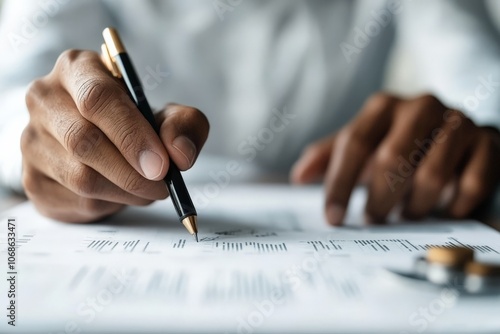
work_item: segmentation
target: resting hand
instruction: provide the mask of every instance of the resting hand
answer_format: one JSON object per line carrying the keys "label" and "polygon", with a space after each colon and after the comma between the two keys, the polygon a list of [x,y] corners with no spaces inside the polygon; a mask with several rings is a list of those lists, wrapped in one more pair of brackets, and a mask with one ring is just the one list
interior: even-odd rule
{"label": "resting hand", "polygon": [[[326,216],[329,223],[335,225],[342,224],[351,192],[362,174],[368,185],[367,217],[372,221],[383,221],[394,206],[401,203],[404,216],[411,218],[420,218],[426,216],[441,203],[445,212],[456,218],[466,217],[494,190],[500,176],[500,136],[497,130],[477,126],[460,112],[448,109],[435,98],[429,95],[407,100],[384,94],[377,94],[368,100],[357,117],[340,131],[309,146],[292,170],[291,177],[295,183],[305,183],[323,178],[326,191]],[[448,200],[443,204],[441,200],[444,193],[449,193]]]}

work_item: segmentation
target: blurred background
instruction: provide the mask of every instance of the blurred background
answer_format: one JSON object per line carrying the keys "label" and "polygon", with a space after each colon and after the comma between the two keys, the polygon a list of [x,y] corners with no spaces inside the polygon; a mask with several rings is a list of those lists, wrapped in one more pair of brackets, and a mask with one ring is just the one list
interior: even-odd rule
{"label": "blurred background", "polygon": [[[389,63],[385,77],[385,88],[393,92],[405,95],[409,95],[422,90],[422,84],[418,82],[418,76],[415,72],[415,68],[411,53],[399,45],[396,44],[392,51]],[[488,8],[494,23],[500,32],[500,0],[473,0],[476,1],[484,1]],[[11,205],[10,199],[6,199],[2,198],[2,190],[0,187],[0,210]],[[497,211],[497,216],[500,217],[500,191],[498,191],[495,200],[495,207]],[[6,1],[0,0],[0,13],[2,10],[2,4]],[[183,0],[176,0],[182,2]],[[500,227],[500,222],[498,226]]]}
{"label": "blurred background", "polygon": [[[412,70],[413,69],[411,55],[402,48],[397,45],[396,46],[393,51],[390,64],[388,67],[386,75],[386,87],[391,91],[403,93],[411,93],[420,89],[419,83],[412,79],[417,77]],[[485,1],[489,9],[491,17],[492,17],[497,28],[500,32],[500,0],[477,0],[480,1]]]}
{"label": "blurred background", "polygon": [[[391,60],[386,72],[386,87],[391,91],[404,94],[411,94],[412,92],[419,91],[420,87],[418,82],[413,79],[416,77],[412,71],[412,62],[411,55],[402,48],[397,45],[392,52]],[[495,24],[500,32],[500,0],[476,0],[479,1],[485,1],[489,9]],[[4,0],[0,0],[0,12],[2,7]]]}

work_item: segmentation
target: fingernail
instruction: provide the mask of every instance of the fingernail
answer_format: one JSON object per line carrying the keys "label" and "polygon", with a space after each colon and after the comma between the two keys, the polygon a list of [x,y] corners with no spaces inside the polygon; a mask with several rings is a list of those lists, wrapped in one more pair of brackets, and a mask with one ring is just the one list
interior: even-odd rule
{"label": "fingernail", "polygon": [[191,167],[194,161],[196,154],[197,151],[196,147],[192,141],[188,138],[184,136],[178,136],[173,140],[172,145],[172,146],[180,152],[185,158],[188,164],[188,167]]}
{"label": "fingernail", "polygon": [[345,210],[346,209],[341,206],[336,204],[333,204],[328,206],[326,213],[328,221],[331,225],[341,225],[344,217],[345,215]]}
{"label": "fingernail", "polygon": [[139,158],[139,163],[143,173],[145,177],[151,180],[158,178],[162,171],[164,161],[159,155],[154,152],[150,150],[145,150],[140,153]]}

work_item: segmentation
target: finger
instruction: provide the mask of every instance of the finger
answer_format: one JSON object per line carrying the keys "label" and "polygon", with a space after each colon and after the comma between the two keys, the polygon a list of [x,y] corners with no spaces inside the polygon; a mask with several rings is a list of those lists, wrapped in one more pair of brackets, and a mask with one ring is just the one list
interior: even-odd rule
{"label": "finger", "polygon": [[363,185],[366,186],[370,181],[372,177],[373,171],[373,165],[374,163],[373,158],[373,154],[366,162],[362,172],[359,178],[358,183]]}
{"label": "finger", "polygon": [[169,104],[165,109],[157,115],[157,121],[160,126],[160,137],[170,156],[180,170],[187,170],[194,164],[203,146],[207,139],[209,131],[209,124],[208,120],[204,114],[196,108],[175,104]]}
{"label": "finger", "polygon": [[403,216],[414,219],[419,219],[429,214],[436,206],[440,200],[441,195],[446,185],[449,184],[456,172],[465,154],[469,149],[474,135],[474,126],[470,120],[464,118],[459,128],[455,128],[452,123],[444,123],[442,128],[435,130],[428,141],[428,145],[432,145],[422,163],[415,172],[415,176],[412,183],[412,187],[408,202],[405,207],[403,212]]}
{"label": "finger", "polygon": [[320,140],[306,147],[301,156],[291,169],[290,178],[293,183],[300,184],[310,183],[319,180],[324,176],[330,160],[330,156],[333,154],[332,149],[333,151],[334,136],[330,136]]}
{"label": "finger", "polygon": [[[80,115],[70,96],[64,92],[60,92],[49,99],[41,99],[43,106],[39,107],[33,106],[34,109],[41,108],[40,112],[35,112],[39,118],[43,117],[42,126],[58,141],[50,145],[62,145],[69,154],[63,155],[68,159],[74,159],[88,166],[125,191],[136,196],[127,196],[131,198],[140,197],[152,200],[165,199],[168,193],[163,183],[148,180],[134,170],[101,130]],[[43,151],[49,146],[46,142],[43,147],[38,148]]]}
{"label": "finger", "polygon": [[71,96],[82,116],[95,125],[106,135],[130,164],[145,177],[151,180],[161,180],[166,174],[169,162],[168,155],[156,132],[142,115],[128,95],[122,84],[111,76],[109,72],[102,63],[98,54],[93,52],[73,50],[65,53],[60,58],[56,67],[60,67],[63,72],[69,74],[61,76],[61,83]]}
{"label": "finger", "polygon": [[23,152],[25,159],[27,165],[56,181],[81,197],[104,200],[117,203],[131,205],[146,205],[151,203],[151,200],[145,199],[131,194],[121,189],[91,168],[71,159],[61,145],[53,138],[45,133],[40,133],[35,136],[31,134],[29,128],[23,134],[22,140]]}
{"label": "finger", "polygon": [[68,222],[83,223],[98,220],[117,212],[125,207],[124,205],[95,199],[84,198],[79,196],[35,170],[29,167],[24,171],[23,184],[24,188],[28,196],[32,201],[39,212],[46,216],[56,220]]}
{"label": "finger", "polygon": [[391,125],[394,105],[398,102],[396,99],[386,95],[378,94],[368,100],[358,117],[349,125],[339,132],[332,150],[336,153],[331,157],[325,179],[326,197],[326,216],[329,223],[333,225],[341,225],[345,213],[351,192],[366,162],[377,145],[381,140]]}
{"label": "finger", "polygon": [[373,176],[369,185],[368,198],[366,208],[366,212],[369,219],[375,222],[383,221],[389,212],[397,203],[401,201],[410,184],[409,182],[414,175],[415,171],[428,150],[420,147],[428,141],[432,131],[441,125],[444,108],[438,100],[428,95],[414,100],[402,103],[397,108],[392,127],[374,154]]}
{"label": "finger", "polygon": [[486,136],[481,136],[471,151],[471,157],[460,178],[458,184],[458,190],[455,198],[452,202],[448,210],[453,217],[460,218],[464,218],[471,214],[474,209],[492,192],[498,181],[498,171],[500,168],[499,148]]}

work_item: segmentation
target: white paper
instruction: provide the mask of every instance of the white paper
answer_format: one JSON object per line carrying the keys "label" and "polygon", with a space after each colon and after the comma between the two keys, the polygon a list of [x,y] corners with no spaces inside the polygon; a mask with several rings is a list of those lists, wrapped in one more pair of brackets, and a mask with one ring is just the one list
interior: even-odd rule
{"label": "white paper", "polygon": [[[465,295],[447,287],[437,287],[423,282],[406,280],[390,273],[386,268],[404,271],[409,270],[417,257],[432,245],[464,245],[472,247],[480,260],[500,263],[500,234],[477,222],[432,222],[366,227],[361,220],[364,193],[356,192],[349,210],[348,226],[341,228],[328,227],[323,218],[321,189],[316,187],[296,188],[281,186],[239,186],[221,190],[198,206],[200,243],[196,243],[175,217],[171,203],[167,200],[146,208],[130,208],[102,223],[79,225],[56,222],[39,215],[29,202],[0,215],[5,223],[8,217],[16,217],[18,244],[18,332],[37,331],[56,333],[87,332],[235,332],[244,333],[267,332],[375,332],[402,331],[413,333],[425,331],[486,332],[500,330],[500,295],[478,296]],[[5,249],[6,229],[0,229],[1,264],[6,263]],[[2,320],[0,332],[15,331]],[[0,294],[7,289],[2,281]]]}

